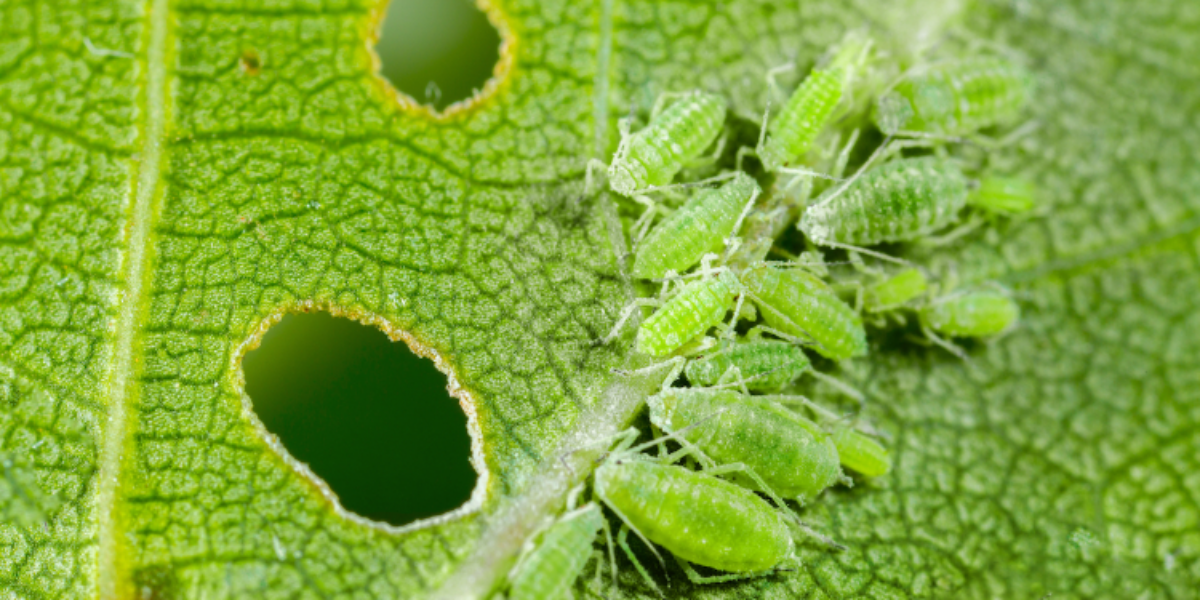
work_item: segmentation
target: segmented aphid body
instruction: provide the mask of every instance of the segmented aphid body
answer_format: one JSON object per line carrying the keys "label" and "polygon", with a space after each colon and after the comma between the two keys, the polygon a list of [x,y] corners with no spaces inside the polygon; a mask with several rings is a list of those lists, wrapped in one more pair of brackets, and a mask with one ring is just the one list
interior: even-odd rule
{"label": "segmented aphid body", "polygon": [[1006,294],[999,291],[987,290],[980,290],[951,294],[931,302],[920,310],[918,314],[922,325],[932,331],[954,337],[989,337],[1003,334],[1017,323],[1020,312],[1018,305]]}
{"label": "segmented aphid body", "polygon": [[610,185],[614,191],[626,195],[651,187],[667,185],[687,163],[697,158],[718,136],[724,127],[726,103],[723,97],[701,92],[693,92],[678,99],[653,118],[645,128],[624,138],[619,146],[608,171]]}
{"label": "segmented aphid body", "polygon": [[721,250],[732,233],[744,209],[762,191],[754,179],[739,171],[732,179],[720,187],[699,192],[667,219],[654,228],[639,245],[635,255],[632,273],[635,278],[648,279],[662,278],[669,269],[681,273],[698,263],[705,254]]}
{"label": "segmented aphid body", "polygon": [[820,279],[800,269],[778,269],[762,264],[742,272],[741,281],[750,298],[758,308],[767,325],[790,336],[811,340],[813,350],[833,360],[838,360],[867,355],[866,333],[860,316]]}
{"label": "segmented aphid body", "polygon": [[928,282],[923,272],[915,268],[909,268],[866,288],[864,309],[872,313],[879,313],[897,309],[915,300],[925,294],[928,289]]}
{"label": "segmented aphid body", "polygon": [[799,377],[811,368],[811,361],[802,349],[788,342],[769,340],[758,340],[734,344],[702,357],[690,360],[685,369],[688,380],[693,386],[707,387],[742,380],[749,391],[766,392],[775,391]]}
{"label": "segmented aphid body", "polygon": [[567,513],[543,533],[537,546],[522,558],[510,580],[509,600],[540,600],[548,598],[568,598],[570,588],[578,578],[593,554],[593,542],[605,522],[600,506],[596,504],[588,504],[580,508]]}
{"label": "segmented aphid body", "polygon": [[[776,493],[805,502],[843,478],[834,439],[817,424],[769,400],[728,390],[713,390],[672,388],[648,399],[652,423],[666,431],[680,431],[682,437],[694,444],[706,455],[721,464],[744,463]],[[735,475],[733,480],[748,488],[757,490],[757,483],[743,475]]]}
{"label": "segmented aphid body", "polygon": [[911,240],[935,231],[955,221],[967,200],[967,180],[958,168],[948,161],[930,156],[900,159],[886,163],[863,174],[842,191],[840,187],[827,192],[817,204],[809,208],[801,218],[799,227],[812,242],[819,244],[870,245]]}
{"label": "segmented aphid body", "polygon": [[636,341],[638,351],[653,357],[665,357],[720,323],[730,309],[741,288],[737,278],[731,271],[723,270],[715,277],[705,277],[687,284],[644,321],[638,329]]}
{"label": "segmented aphid body", "polygon": [[652,542],[665,548],[681,559],[715,569],[737,573],[768,571],[793,555],[793,544],[789,527],[784,514],[747,489],[709,475],[673,465],[664,465],[637,459],[606,460],[594,473],[594,493],[624,521]]}
{"label": "segmented aphid body", "polygon": [[990,212],[1009,213],[1023,213],[1033,209],[1036,201],[1036,187],[1026,179],[1003,177],[985,177],[980,182],[979,187],[969,196],[968,201],[971,205]]}
{"label": "segmented aphid body", "polygon": [[886,474],[891,469],[891,461],[888,451],[874,439],[850,427],[835,428],[832,438],[838,454],[841,465],[869,477],[878,477]]}
{"label": "segmented aphid body", "polygon": [[875,119],[880,130],[888,134],[919,132],[946,135],[964,135],[1015,119],[1027,104],[1030,93],[1030,77],[1026,70],[1015,63],[995,57],[977,57],[937,63],[905,76],[893,89],[878,100]]}

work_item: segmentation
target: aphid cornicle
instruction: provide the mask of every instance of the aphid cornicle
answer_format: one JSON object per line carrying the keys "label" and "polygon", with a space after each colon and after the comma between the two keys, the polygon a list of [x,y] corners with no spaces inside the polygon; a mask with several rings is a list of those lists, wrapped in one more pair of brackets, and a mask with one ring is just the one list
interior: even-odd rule
{"label": "aphid cornicle", "polygon": [[681,273],[698,263],[706,253],[719,251],[732,233],[745,209],[761,191],[754,179],[739,171],[732,179],[720,187],[699,192],[647,235],[637,247],[632,270],[633,277],[644,279],[660,279],[670,270]]}
{"label": "aphid cornicle", "polygon": [[811,362],[802,349],[790,343],[772,340],[759,340],[733,344],[688,362],[684,372],[692,386],[706,387],[740,381],[751,391],[763,392],[774,391],[795,380],[811,368]]}
{"label": "aphid cornicle", "polygon": [[813,70],[792,94],[779,112],[771,122],[765,139],[756,150],[767,171],[775,171],[794,162],[809,151],[832,117],[871,44],[870,40],[856,32],[846,37],[828,65]]}
{"label": "aphid cornicle", "polygon": [[830,246],[847,245],[858,246],[911,240],[942,228],[955,221],[967,201],[967,180],[958,168],[948,161],[930,156],[893,160],[870,170],[848,183],[844,189],[840,186],[829,191],[802,215],[799,227],[813,243]]}
{"label": "aphid cornicle", "polygon": [[1016,303],[1007,294],[992,290],[978,290],[955,293],[937,299],[922,307],[918,314],[922,326],[934,332],[953,337],[992,337],[1004,333],[1014,326],[1019,317],[1020,311]]}
{"label": "aphid cornicle", "polygon": [[749,297],[758,308],[767,325],[789,336],[811,340],[813,350],[828,358],[838,360],[867,355],[866,333],[860,316],[820,279],[800,269],[776,269],[764,263],[743,271],[741,282]]}
{"label": "aphid cornicle", "polygon": [[627,524],[647,540],[665,548],[682,560],[720,570],[743,574],[750,574],[769,571],[793,555],[793,543],[789,526],[783,513],[752,492],[732,483],[678,466],[659,464],[645,460],[620,458],[606,461],[594,472],[594,493]]}
{"label": "aphid cornicle", "polygon": [[[770,488],[764,491],[805,502],[843,478],[834,439],[817,424],[769,400],[728,390],[670,388],[648,399],[651,422],[665,431],[675,431],[719,464],[743,464]],[[735,475],[734,480],[750,489],[759,489],[759,483],[744,475]]]}
{"label": "aphid cornicle", "polygon": [[886,474],[891,469],[891,461],[888,451],[874,439],[850,427],[837,427],[833,433],[833,441],[838,453],[841,465],[869,477],[878,477]]}
{"label": "aphid cornicle", "polygon": [[979,187],[968,197],[968,203],[983,210],[995,213],[1009,213],[1013,214],[1028,212],[1034,208],[1036,201],[1036,190],[1033,184],[1027,180],[1018,178],[992,176],[983,178],[979,183]]}
{"label": "aphid cornicle", "polygon": [[668,184],[687,163],[696,159],[720,134],[725,123],[726,101],[720,96],[697,91],[682,95],[658,114],[653,115],[648,125],[639,131],[622,138],[608,171],[610,185],[614,191],[624,195],[630,195],[649,188]]}
{"label": "aphid cornicle", "polygon": [[1011,121],[1019,116],[1030,96],[1030,77],[1027,71],[1015,63],[995,57],[976,57],[930,64],[907,75],[878,100],[875,113],[876,124],[885,134],[924,133],[953,136],[970,134],[983,128]]}
{"label": "aphid cornicle", "polygon": [[592,503],[566,513],[541,535],[538,545],[522,557],[510,578],[509,600],[539,600],[547,598],[567,598],[571,587],[578,578],[593,555],[593,543],[598,533],[606,524],[599,505]]}
{"label": "aphid cornicle", "polygon": [[923,272],[916,268],[910,268],[901,271],[892,276],[866,287],[864,308],[869,312],[876,313],[894,310],[915,300],[924,294],[928,288],[928,282]]}
{"label": "aphid cornicle", "polygon": [[637,332],[636,342],[638,351],[656,358],[667,356],[721,322],[733,303],[741,287],[736,276],[729,270],[723,270],[714,277],[704,277],[687,284],[642,323]]}

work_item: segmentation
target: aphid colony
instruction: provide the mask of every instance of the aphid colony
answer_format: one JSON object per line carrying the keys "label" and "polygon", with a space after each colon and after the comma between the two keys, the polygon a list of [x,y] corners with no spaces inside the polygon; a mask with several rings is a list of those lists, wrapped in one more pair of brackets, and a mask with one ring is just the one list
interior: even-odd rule
{"label": "aphid colony", "polygon": [[[607,170],[610,189],[637,202],[643,212],[628,225],[633,242],[631,276],[653,294],[628,305],[603,343],[615,342],[633,317],[653,308],[637,326],[634,348],[671,372],[660,391],[647,400],[649,421],[658,438],[638,444],[639,430],[625,431],[598,465],[587,485],[592,501],[576,509],[577,489],[568,512],[531,539],[508,584],[508,598],[564,598],[594,555],[616,572],[614,541],[604,507],[621,526],[614,539],[651,589],[659,586],[628,545],[631,531],[661,564],[666,549],[694,584],[703,584],[766,575],[798,566],[794,547],[802,537],[836,548],[839,544],[802,523],[793,508],[815,501],[832,486],[852,483],[847,470],[868,481],[888,474],[892,463],[878,433],[854,414],[840,414],[797,393],[814,381],[864,406],[865,398],[850,385],[818,369],[869,354],[868,327],[916,327],[923,338],[965,359],[967,353],[950,339],[994,339],[1016,326],[1020,310],[1008,292],[992,282],[958,289],[908,261],[871,247],[883,244],[946,244],[998,218],[1030,212],[1036,203],[1031,183],[992,172],[955,152],[962,147],[993,149],[1003,146],[982,136],[983,130],[1016,124],[1030,95],[1028,74],[1014,61],[991,56],[928,62],[908,67],[882,86],[880,75],[899,71],[865,34],[852,31],[802,80],[773,117],[767,107],[756,147],[738,150],[736,169],[694,182],[683,181],[696,166],[717,164],[725,141],[726,100],[717,94],[697,91],[664,95],[640,130],[622,122],[620,143]],[[804,235],[805,248],[796,254],[777,246],[791,223]],[[873,126],[884,141],[868,153],[859,148],[860,130]],[[853,175],[842,177],[850,158],[867,154]],[[599,532],[607,542],[607,558],[593,546]],[[758,170],[741,169],[745,156],[758,157]],[[822,248],[845,255],[845,259],[827,263]],[[792,66],[786,65],[767,75],[771,89],[774,77]],[[673,387],[682,374],[690,387]],[[702,576],[693,564],[716,573]],[[783,260],[766,260],[773,249]]]}

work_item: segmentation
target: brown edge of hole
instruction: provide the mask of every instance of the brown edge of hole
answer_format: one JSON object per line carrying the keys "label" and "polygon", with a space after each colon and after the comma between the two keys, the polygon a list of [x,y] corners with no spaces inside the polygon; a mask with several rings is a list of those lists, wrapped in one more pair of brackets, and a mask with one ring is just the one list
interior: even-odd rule
{"label": "brown edge of hole", "polygon": [[[230,367],[236,392],[240,395],[244,417],[249,421],[260,437],[275,454],[333,506],[336,514],[351,521],[391,534],[402,534],[434,526],[478,513],[490,495],[492,478],[484,453],[482,432],[476,410],[478,403],[470,391],[460,385],[450,362],[434,349],[420,341],[416,336],[396,326],[384,316],[369,311],[344,309],[330,302],[309,301],[292,302],[279,306],[260,320],[257,326],[251,328],[250,335],[233,351]],[[291,456],[276,435],[267,430],[254,412],[252,402],[245,390],[245,375],[242,369],[242,359],[248,352],[258,348],[266,332],[288,314],[312,313],[324,311],[336,317],[342,317],[379,329],[393,342],[403,341],[414,354],[433,361],[437,369],[448,377],[447,393],[457,400],[466,417],[471,446],[470,462],[477,474],[477,480],[469,498],[464,504],[445,513],[398,526],[370,519],[346,510],[328,484],[305,464]]]}
{"label": "brown edge of hole", "polygon": [[479,91],[471,96],[448,105],[443,111],[438,111],[431,106],[422,104],[412,97],[398,90],[381,74],[382,62],[375,48],[378,43],[389,0],[378,0],[367,18],[368,34],[365,39],[372,66],[373,78],[404,112],[418,115],[436,122],[448,122],[457,117],[469,114],[484,104],[506,86],[515,66],[518,43],[517,38],[509,24],[507,17],[498,5],[497,0],[475,0],[476,7],[484,13],[490,23],[497,31],[500,42],[497,61],[490,77]]}

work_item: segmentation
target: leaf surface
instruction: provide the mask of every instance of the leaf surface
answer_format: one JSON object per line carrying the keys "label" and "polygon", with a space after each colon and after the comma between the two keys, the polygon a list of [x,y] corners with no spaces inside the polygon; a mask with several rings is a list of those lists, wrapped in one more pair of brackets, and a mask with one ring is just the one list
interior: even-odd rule
{"label": "leaf surface", "polygon": [[[738,117],[754,125],[765,107],[764,71],[792,59],[805,66],[848,27],[864,24],[914,37],[942,34],[947,3],[698,1],[496,2],[488,10],[508,41],[496,78],[475,102],[438,117],[397,95],[377,77],[369,43],[383,7],[372,2],[238,2],[214,0],[46,4],[15,0],[0,4],[0,459],[0,589],[12,597],[405,597],[487,591],[500,578],[524,539],[586,473],[554,467],[561,453],[624,428],[652,382],[613,376],[612,368],[643,366],[623,345],[594,346],[634,292],[623,273],[624,244],[609,197],[584,193],[585,162],[614,148],[617,116],[649,107],[661,91],[705,88],[727,94]],[[1072,2],[965,3],[953,22],[1020,55],[1036,73],[1035,133],[999,157],[997,167],[1036,180],[1050,212],[928,258],[968,280],[998,279],[1016,290],[1024,313],[1018,332],[973,352],[970,366],[926,349],[878,351],[840,373],[868,393],[871,419],[892,437],[895,471],[877,485],[828,493],[804,515],[850,549],[837,555],[803,545],[803,569],[739,584],[690,588],[673,577],[675,593],[700,597],[1186,598],[1200,581],[1200,358],[1199,171],[1200,14],[1186,2]],[[260,428],[242,391],[239,358],[281,311],[327,309],[378,325],[439,362],[472,418],[482,478],[475,506],[438,522],[403,529],[375,525],[341,511],[333,495]],[[649,595],[630,568],[624,569],[622,595]]]}

